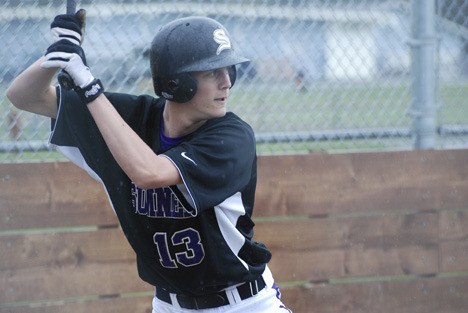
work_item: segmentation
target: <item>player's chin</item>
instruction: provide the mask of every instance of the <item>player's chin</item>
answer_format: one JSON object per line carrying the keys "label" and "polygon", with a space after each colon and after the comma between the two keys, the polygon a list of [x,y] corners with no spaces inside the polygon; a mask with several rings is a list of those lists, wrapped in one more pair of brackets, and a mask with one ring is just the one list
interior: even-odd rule
{"label": "player's chin", "polygon": [[216,111],[212,112],[212,117],[214,118],[218,117],[222,117],[226,115],[227,110],[225,106],[224,108],[218,108]]}
{"label": "player's chin", "polygon": [[227,99],[223,99],[225,100],[215,100],[214,103],[213,110],[213,114],[217,116],[218,117],[224,116],[226,114],[227,110],[226,103],[227,105]]}

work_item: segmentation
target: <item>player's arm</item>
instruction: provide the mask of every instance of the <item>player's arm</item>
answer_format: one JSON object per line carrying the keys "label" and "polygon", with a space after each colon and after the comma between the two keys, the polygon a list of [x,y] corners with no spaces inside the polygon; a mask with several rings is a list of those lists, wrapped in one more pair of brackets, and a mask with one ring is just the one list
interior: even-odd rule
{"label": "player's arm", "polygon": [[43,61],[42,57],[16,77],[7,90],[6,95],[13,105],[19,109],[53,118],[55,118],[57,114],[57,97],[55,87],[52,86],[52,80],[57,70],[55,69],[43,69],[40,65]]}
{"label": "player's arm", "polygon": [[100,81],[94,78],[85,62],[86,58],[83,50],[80,46],[65,40],[61,40],[53,44],[48,48],[47,53],[41,66],[46,69],[51,68],[60,68],[66,71],[71,77],[75,86],[75,90],[82,99],[82,105],[87,105],[89,110],[97,125],[107,145],[115,159],[130,179],[141,188],[155,188],[178,184],[182,181],[178,170],[167,158],[157,155],[131,128],[118,113],[114,107],[103,93],[104,89]]}
{"label": "player's arm", "polygon": [[[52,84],[52,80],[57,72],[57,68],[42,68],[41,65],[44,61],[44,57],[42,57],[17,76],[7,90],[6,95],[15,107],[26,111],[50,117],[55,118],[57,114],[57,98],[56,89]],[[85,19],[85,10],[79,10],[75,15],[57,15],[51,25],[51,32],[54,43],[62,40],[66,40],[78,45],[82,44]]]}
{"label": "player's arm", "polygon": [[135,184],[141,188],[154,188],[175,185],[182,182],[179,172],[170,160],[165,157],[157,155],[154,152],[131,128],[122,118],[118,113],[114,107],[105,96],[102,94],[87,105],[108,147],[116,160],[127,175]]}

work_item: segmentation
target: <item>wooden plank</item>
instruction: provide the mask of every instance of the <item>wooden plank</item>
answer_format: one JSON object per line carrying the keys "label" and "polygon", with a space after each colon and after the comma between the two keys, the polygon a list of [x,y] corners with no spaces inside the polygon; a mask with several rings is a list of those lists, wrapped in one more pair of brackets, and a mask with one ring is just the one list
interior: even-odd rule
{"label": "wooden plank", "polygon": [[[444,211],[448,209],[467,208],[467,190],[466,151],[439,151],[374,154],[289,156],[270,163],[268,157],[259,157],[259,183],[255,216],[286,215],[303,215],[315,217],[302,221],[257,222],[256,239],[265,242],[273,251],[274,257],[270,265],[277,281],[317,280],[371,275],[426,274],[467,270],[467,213],[463,211]],[[94,225],[113,225],[117,222],[100,185],[89,178],[83,171],[68,163],[40,164],[0,165],[0,179],[0,227],[4,233],[0,238],[0,253],[2,260],[0,267],[0,303],[7,303],[92,295],[114,295],[123,292],[147,291],[152,288],[139,280],[131,251],[119,230],[113,229],[106,235],[90,232],[8,235],[8,229]],[[423,214],[375,215],[377,211],[392,213],[396,210],[432,210],[436,213]],[[443,313],[460,312],[448,307]],[[265,174],[270,178],[262,181]]]}
{"label": "wooden plank", "polygon": [[7,302],[26,301],[94,295],[103,295],[152,290],[152,287],[145,283],[138,277],[134,253],[119,229],[106,229],[92,232],[29,234],[9,236],[0,236],[2,250],[2,263],[0,267],[0,284],[3,290],[0,294],[0,302]]}
{"label": "wooden plank", "polygon": [[255,216],[290,215],[315,215],[338,214],[345,212],[369,212],[395,210],[426,210],[459,208],[468,206],[468,150],[460,150],[424,151],[335,154],[314,153],[309,155],[279,156],[266,156],[259,158],[258,189],[257,187]]}
{"label": "wooden plank", "polygon": [[286,288],[282,289],[283,301],[295,313],[308,313],[312,312],[329,313],[347,313],[366,312],[393,313],[397,312],[426,313],[466,313],[468,306],[468,278],[463,276],[458,278],[438,278],[381,282],[319,285],[308,288],[300,287]]}
{"label": "wooden plank", "polygon": [[[376,249],[371,249],[365,250],[357,248],[346,250],[332,249],[323,251],[311,252],[304,252],[296,251],[291,253],[287,253],[273,250],[273,257],[270,263],[270,267],[275,277],[278,281],[290,281],[303,280],[308,277],[313,281],[320,281],[327,280],[331,277],[362,277],[362,275],[372,275],[376,276],[385,275],[403,275],[407,273],[412,273],[424,275],[431,275],[438,271],[437,263],[438,249],[419,249],[416,247],[405,247],[388,250]],[[291,270],[284,270],[287,266]]]}
{"label": "wooden plank", "polygon": [[[255,239],[263,242],[271,249],[273,256],[270,266],[277,281],[305,281],[344,277],[414,274],[430,274],[438,272],[439,252],[437,242],[437,213],[378,216],[358,218],[332,218],[278,221],[274,222],[257,222]],[[111,294],[123,292],[144,291],[147,287],[140,284],[136,271],[135,256],[119,228],[83,232],[28,234],[0,236],[0,247],[4,247],[2,251],[2,263],[0,267],[0,286],[8,286],[8,291],[0,295],[0,301],[21,301],[81,296],[92,294]]]}
{"label": "wooden plank", "polygon": [[[468,239],[468,206],[466,206],[464,210],[449,210],[440,212],[440,236],[441,240],[453,240]],[[468,193],[468,189],[466,192]]]}
{"label": "wooden plank", "polygon": [[450,272],[461,272],[468,271],[468,211],[459,211],[453,210],[451,211],[444,211],[440,212],[440,241],[441,239],[440,248],[440,265],[441,271]]}
{"label": "wooden plank", "polygon": [[142,292],[152,291],[153,287],[145,283],[139,279],[136,268],[135,263],[127,262],[129,263],[94,263],[82,265],[71,265],[54,267],[32,268],[27,270],[17,271],[1,271],[0,286],[2,286],[2,293],[0,293],[0,303],[5,302],[9,303],[27,301],[40,301],[52,299],[60,299],[74,297],[82,297],[100,295],[113,295],[121,293]]}
{"label": "wooden plank", "polygon": [[43,163],[39,164],[1,164],[0,169],[0,216],[0,229],[5,230],[26,228],[91,225],[102,225],[117,224],[117,219],[109,204],[102,185],[92,179],[82,170],[70,163]]}
{"label": "wooden plank", "polygon": [[62,303],[58,302],[41,305],[34,303],[9,307],[2,307],[0,303],[0,312],[5,313],[62,313],[66,312],[81,313],[99,312],[100,313],[150,313],[152,309],[152,296],[140,296],[142,297],[116,298],[110,297],[108,298],[79,301],[73,302],[73,301]]}
{"label": "wooden plank", "polygon": [[[468,207],[468,150],[438,150],[371,153],[332,154],[316,153],[305,155],[283,156],[260,156],[258,164],[258,184],[254,216],[291,215],[318,215],[396,210],[406,210],[447,209]],[[102,186],[93,180],[82,170],[70,163],[42,163],[38,164],[1,164],[0,169],[0,215],[4,217],[0,221],[0,230],[27,228],[117,224],[117,221],[109,205]]]}
{"label": "wooden plank", "polygon": [[[468,278],[463,277],[453,278],[435,278],[397,281],[383,281],[342,284],[329,284],[317,285],[308,288],[299,286],[281,288],[283,302],[295,313],[308,313],[312,312],[331,313],[345,313],[368,312],[391,313],[400,312],[423,313],[465,313],[468,306]],[[151,297],[141,296],[142,297],[100,299],[89,301],[81,301],[62,304],[58,303],[43,305],[27,305],[12,307],[0,307],[1,313],[60,313],[64,312],[85,313],[92,312],[111,313],[125,313],[129,312],[142,313],[147,313],[151,311]]]}
{"label": "wooden plank", "polygon": [[[259,176],[256,201],[255,216],[290,215],[317,215],[340,213],[419,209],[436,209],[468,207],[468,182],[465,178],[468,174],[468,150],[446,150],[442,151],[417,151],[345,154],[327,154],[319,153],[297,156],[259,156]],[[70,163],[42,163],[38,164],[1,164],[0,169],[0,214],[6,218],[0,219],[0,226],[3,230],[24,228],[115,224],[117,221],[109,205],[102,186],[91,178],[82,170]]]}
{"label": "wooden plank", "polygon": [[352,277],[380,275],[427,274],[439,272],[438,226],[438,213],[427,213],[391,216],[375,216],[356,218],[343,218],[337,219],[329,218],[294,221],[258,222],[256,226],[255,239],[264,242],[272,252],[273,256],[270,266],[276,279],[282,281],[320,280],[336,277]]}
{"label": "wooden plank", "polygon": [[76,266],[83,265],[87,263],[114,263],[119,262],[123,263],[134,262],[135,258],[134,253],[122,232],[119,228],[114,228],[110,229],[100,229],[95,231],[47,233],[38,233],[4,236],[0,236],[0,247],[5,247],[2,250],[2,262],[0,265],[0,270],[22,270],[47,267],[58,268],[68,266]]}
{"label": "wooden plank", "polygon": [[442,242],[440,245],[440,270],[444,272],[463,272],[468,271],[468,239],[458,240],[447,242]]}

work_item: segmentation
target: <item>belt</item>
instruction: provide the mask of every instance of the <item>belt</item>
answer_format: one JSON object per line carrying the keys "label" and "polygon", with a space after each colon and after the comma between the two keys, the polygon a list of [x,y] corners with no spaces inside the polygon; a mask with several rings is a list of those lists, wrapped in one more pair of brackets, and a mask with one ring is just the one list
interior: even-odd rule
{"label": "belt", "polygon": [[[225,291],[221,291],[216,293],[194,297],[183,294],[174,294],[181,308],[196,310],[214,308],[230,304],[230,302]],[[236,288],[242,301],[256,295],[260,291],[265,288],[266,284],[261,276],[253,281],[244,283]],[[156,288],[155,296],[159,299],[170,304],[172,304],[170,293],[164,289]]]}

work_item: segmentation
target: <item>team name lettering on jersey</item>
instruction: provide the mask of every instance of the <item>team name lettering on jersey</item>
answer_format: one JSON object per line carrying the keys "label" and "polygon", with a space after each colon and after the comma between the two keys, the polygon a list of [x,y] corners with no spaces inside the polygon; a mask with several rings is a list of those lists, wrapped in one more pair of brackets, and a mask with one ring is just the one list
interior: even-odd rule
{"label": "team name lettering on jersey", "polygon": [[184,207],[177,197],[170,188],[167,187],[154,189],[142,189],[138,187],[132,182],[132,203],[136,214],[145,215],[151,218],[189,218],[193,217]]}

